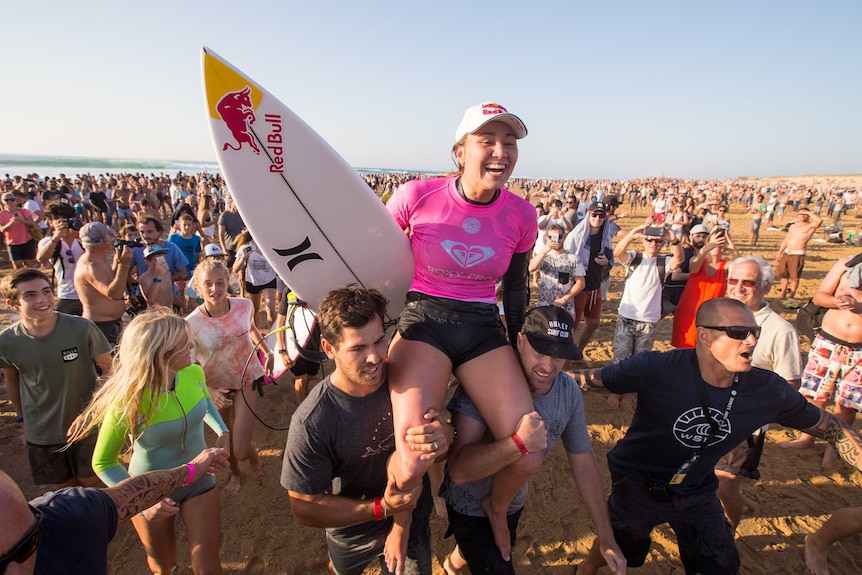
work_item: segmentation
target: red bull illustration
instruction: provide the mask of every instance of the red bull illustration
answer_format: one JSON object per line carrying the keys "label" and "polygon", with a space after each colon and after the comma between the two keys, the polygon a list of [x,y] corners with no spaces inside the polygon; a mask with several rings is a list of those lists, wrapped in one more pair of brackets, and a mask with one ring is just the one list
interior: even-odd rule
{"label": "red bull illustration", "polygon": [[224,143],[223,150],[241,150],[244,144],[248,144],[256,155],[260,155],[261,151],[255,141],[250,127],[256,120],[251,100],[251,88],[247,85],[243,90],[236,92],[229,92],[220,99],[216,106],[218,113],[229,129],[236,142],[236,147],[229,142]]}

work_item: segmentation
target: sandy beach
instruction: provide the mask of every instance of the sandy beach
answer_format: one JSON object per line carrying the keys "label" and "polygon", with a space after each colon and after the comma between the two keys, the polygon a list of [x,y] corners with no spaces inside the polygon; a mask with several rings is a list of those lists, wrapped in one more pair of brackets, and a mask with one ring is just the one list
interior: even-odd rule
{"label": "sandy beach", "polygon": [[[748,506],[736,536],[744,574],[805,573],[803,554],[804,536],[819,527],[835,508],[859,505],[862,500],[862,475],[840,460],[824,473],[819,465],[826,444],[819,441],[814,449],[784,451],[776,443],[797,436],[795,431],[774,426],[769,430],[759,481],[746,481],[742,490]],[[221,557],[226,573],[288,575],[325,574],[327,561],[323,530],[299,526],[291,516],[286,492],[279,484],[281,457],[291,416],[296,408],[291,382],[269,387],[259,405],[259,416],[278,431],[257,424],[254,437],[265,465],[263,477],[244,476],[241,493],[233,496],[222,495],[222,538]],[[569,575],[585,556],[594,537],[590,521],[579,500],[563,450],[558,446],[532,481],[513,556],[519,574]],[[607,490],[609,483],[605,455],[625,433],[632,411],[609,409],[604,395],[592,393],[585,396],[586,412],[590,435]],[[17,481],[29,498],[41,492],[31,481],[26,456],[4,387],[0,387],[0,459],[3,469]],[[836,258],[862,251],[859,247],[826,243],[822,231],[811,242],[797,298],[806,302]],[[109,550],[110,573],[121,575],[147,575],[145,553],[130,523],[121,526]],[[613,324],[622,286],[622,270],[618,267],[612,272],[612,286],[601,326],[584,352],[597,368],[610,362]],[[646,575],[683,574],[673,533],[665,527],[654,531],[655,543],[645,566],[632,572]],[[784,232],[761,230],[760,243],[753,250],[746,246],[748,219],[736,205],[731,208],[732,234],[742,254],[762,256],[773,261]],[[862,573],[862,539],[855,537],[835,545],[828,558],[833,575]],[[452,539],[444,540],[445,524],[435,517],[432,522],[435,575],[443,574],[442,561],[454,544]],[[797,184],[862,188],[862,176],[808,176],[792,178]],[[179,523],[180,540],[177,574],[184,575],[192,573],[182,527]],[[670,349],[671,321],[663,319],[656,349]],[[642,209],[639,215],[623,218],[619,223],[626,230],[638,224],[647,213]],[[796,312],[784,310],[776,298],[767,296],[770,305],[792,322]],[[857,227],[862,221],[861,210],[842,218],[848,227]],[[14,320],[14,313],[3,305],[0,311],[0,328]],[[766,185],[790,182],[790,177],[761,180]],[[9,264],[4,251],[0,267],[8,272]],[[369,567],[365,574],[380,573],[377,567]],[[227,480],[226,474],[218,479],[222,487]],[[789,210],[785,222],[795,217]]]}

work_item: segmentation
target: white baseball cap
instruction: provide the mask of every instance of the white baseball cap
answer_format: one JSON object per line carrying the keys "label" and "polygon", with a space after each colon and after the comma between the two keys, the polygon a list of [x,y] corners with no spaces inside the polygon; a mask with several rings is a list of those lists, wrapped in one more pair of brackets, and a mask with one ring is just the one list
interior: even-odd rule
{"label": "white baseball cap", "polygon": [[224,254],[219,245],[213,243],[209,243],[211,244],[206,245],[204,249],[205,257],[209,257],[224,256]]}
{"label": "white baseball cap", "polygon": [[486,102],[481,104],[473,106],[467,109],[455,133],[455,143],[459,142],[466,134],[474,133],[486,124],[492,121],[500,121],[506,123],[514,130],[516,139],[524,138],[527,134],[527,129],[521,119],[515,115],[508,112],[504,107],[499,104],[491,102]]}

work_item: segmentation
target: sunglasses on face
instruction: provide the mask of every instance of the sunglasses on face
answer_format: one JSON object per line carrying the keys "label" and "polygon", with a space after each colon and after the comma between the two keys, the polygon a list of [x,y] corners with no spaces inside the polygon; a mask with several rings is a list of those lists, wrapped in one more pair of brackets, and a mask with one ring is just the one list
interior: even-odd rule
{"label": "sunglasses on face", "polygon": [[40,510],[28,505],[32,514],[36,517],[36,522],[13,548],[7,553],[0,557],[0,573],[4,573],[10,563],[23,563],[35,552],[45,528],[44,516]]}
{"label": "sunglasses on face", "polygon": [[735,326],[697,326],[707,329],[723,331],[731,338],[737,340],[746,340],[750,335],[754,335],[755,339],[759,339],[761,332],[761,327]]}
{"label": "sunglasses on face", "polygon": [[606,213],[602,212],[591,212],[591,217],[595,217],[599,219],[603,219],[606,217]]}
{"label": "sunglasses on face", "polygon": [[741,283],[744,287],[749,288],[755,288],[757,284],[754,280],[732,278],[728,278],[727,281],[728,286],[735,286]]}
{"label": "sunglasses on face", "polygon": [[664,240],[661,238],[645,238],[645,241],[649,243],[663,244]]}

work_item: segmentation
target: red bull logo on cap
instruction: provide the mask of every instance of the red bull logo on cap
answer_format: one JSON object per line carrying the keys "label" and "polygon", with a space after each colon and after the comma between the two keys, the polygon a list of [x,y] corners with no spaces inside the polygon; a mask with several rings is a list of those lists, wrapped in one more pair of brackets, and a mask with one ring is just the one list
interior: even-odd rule
{"label": "red bull logo on cap", "polygon": [[507,113],[509,112],[503,106],[496,103],[486,103],[482,105],[482,111],[483,115],[493,115]]}
{"label": "red bull logo on cap", "polygon": [[236,147],[230,142],[224,143],[223,150],[241,150],[247,143],[257,156],[261,154],[260,149],[255,141],[255,137],[250,127],[256,120],[251,99],[251,88],[247,86],[239,91],[226,93],[216,104],[216,109],[220,117],[228,127],[235,141]]}

